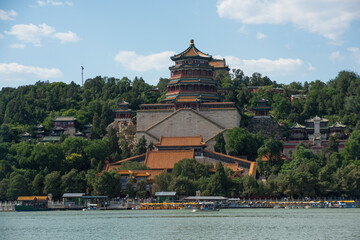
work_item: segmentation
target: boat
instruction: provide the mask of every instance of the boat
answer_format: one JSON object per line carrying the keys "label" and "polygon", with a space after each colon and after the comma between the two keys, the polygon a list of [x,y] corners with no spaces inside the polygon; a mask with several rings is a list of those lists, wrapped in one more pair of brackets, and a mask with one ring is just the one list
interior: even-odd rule
{"label": "boat", "polygon": [[97,210],[97,204],[88,204],[86,209],[85,207],[83,210],[83,211],[92,210]]}
{"label": "boat", "polygon": [[17,200],[18,202],[19,203],[15,205],[15,211],[50,211],[50,209],[48,207],[48,197],[46,196],[19,196]]}
{"label": "boat", "polygon": [[195,212],[212,211],[219,211],[219,209],[215,206],[214,202],[199,202],[198,206],[192,209],[194,210],[191,211]]}

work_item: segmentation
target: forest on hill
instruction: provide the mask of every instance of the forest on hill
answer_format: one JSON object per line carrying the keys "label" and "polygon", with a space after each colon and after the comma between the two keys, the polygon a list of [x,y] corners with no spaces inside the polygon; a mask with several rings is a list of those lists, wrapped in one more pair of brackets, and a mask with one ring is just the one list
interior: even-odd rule
{"label": "forest on hill", "polygon": [[[227,75],[215,76],[219,82],[218,92],[223,101],[233,101],[242,112],[243,118],[241,127],[232,129],[228,134],[229,141],[225,143],[224,136],[217,136],[216,151],[222,152],[226,151],[233,155],[248,155],[252,159],[258,161],[258,176],[264,176],[268,181],[262,181],[249,177],[238,179],[229,178],[229,170],[218,166],[215,174],[211,175],[205,170],[210,166],[201,166],[189,160],[179,164],[190,171],[174,171],[170,174],[163,174],[156,178],[154,189],[163,190],[171,190],[190,195],[199,189],[205,194],[239,197],[281,197],[330,196],[360,197],[360,126],[359,122],[360,104],[360,76],[353,72],[343,71],[327,82],[317,81],[301,83],[279,84],[258,73],[248,76],[238,69]],[[39,81],[35,84],[16,88],[3,88],[0,92],[0,200],[14,200],[20,195],[39,195],[51,193],[58,198],[65,192],[87,192],[93,194],[114,196],[125,195],[143,197],[147,194],[144,188],[146,183],[139,181],[135,192],[131,187],[133,183],[127,183],[127,190],[121,190],[120,175],[115,172],[98,174],[106,161],[111,162],[144,153],[146,143],[143,139],[132,149],[125,143],[119,145],[119,138],[114,129],[107,127],[114,119],[114,111],[118,102],[129,102],[132,110],[136,111],[141,103],[160,103],[166,92],[167,78],[161,78],[156,86],[149,85],[141,78],[129,79],[125,77],[120,79],[97,76],[86,80],[83,88],[73,82],[69,84],[58,82],[52,83]],[[352,133],[343,151],[337,152],[337,138],[331,138],[328,149],[319,154],[313,154],[307,146],[301,144],[293,154],[292,161],[285,161],[281,158],[282,142],[273,138],[248,132],[243,128],[251,114],[250,109],[260,97],[267,99],[272,108],[271,113],[274,120],[288,128],[296,122],[302,123],[306,120],[316,115],[329,119],[330,124],[340,122],[347,126],[347,131]],[[29,141],[21,141],[20,133],[27,132],[34,136],[35,126],[42,124],[46,131],[50,131],[53,124],[51,120],[58,116],[72,116],[77,119],[80,130],[87,124],[92,123],[90,139],[62,137],[60,142],[42,144],[35,140]],[[130,164],[122,167],[130,169],[141,169],[145,166]],[[263,162],[258,159],[263,155],[271,155],[271,161]],[[307,96],[290,101],[293,94]],[[259,86],[258,92],[252,92],[248,86]],[[281,87],[282,93],[273,90]]]}

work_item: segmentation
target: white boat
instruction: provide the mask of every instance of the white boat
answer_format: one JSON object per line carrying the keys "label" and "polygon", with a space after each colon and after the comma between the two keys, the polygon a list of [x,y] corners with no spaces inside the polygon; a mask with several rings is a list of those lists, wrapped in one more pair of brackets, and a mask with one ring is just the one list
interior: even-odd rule
{"label": "white boat", "polygon": [[97,204],[88,204],[87,208],[84,208],[83,211],[93,210],[97,210]]}
{"label": "white boat", "polygon": [[219,211],[218,207],[217,209],[214,203],[212,202],[201,202],[197,205],[199,206],[195,208],[194,207],[192,211],[194,212],[211,211]]}

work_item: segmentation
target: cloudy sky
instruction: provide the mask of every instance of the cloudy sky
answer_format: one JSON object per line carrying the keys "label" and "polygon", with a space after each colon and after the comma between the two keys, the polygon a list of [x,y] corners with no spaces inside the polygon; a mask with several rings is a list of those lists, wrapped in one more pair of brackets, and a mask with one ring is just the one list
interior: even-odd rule
{"label": "cloudy sky", "polygon": [[73,0],[64,1],[58,0],[1,0],[0,5],[0,88],[34,84],[39,80],[60,81],[67,83],[74,82],[81,85],[81,66],[84,66],[84,79],[91,78],[99,75],[120,78],[126,76],[132,79],[136,76],[143,77],[146,82],[156,85],[160,77],[170,77],[169,66],[173,65],[169,57],[184,50],[189,46],[190,39],[194,39],[196,47],[202,51],[218,58],[225,58],[230,68],[241,68],[248,76],[257,71],[280,83],[301,82],[317,80],[327,81],[335,77],[340,70],[350,70],[360,74],[360,0],[192,0],[173,1],[163,0],[148,1],[144,0],[107,0],[103,1]]}

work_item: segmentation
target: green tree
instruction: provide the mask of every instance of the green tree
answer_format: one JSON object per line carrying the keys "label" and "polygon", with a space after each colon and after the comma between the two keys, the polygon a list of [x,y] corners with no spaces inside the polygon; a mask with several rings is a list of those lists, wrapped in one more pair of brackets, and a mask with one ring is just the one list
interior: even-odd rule
{"label": "green tree", "polygon": [[117,153],[120,155],[121,155],[121,148],[119,146],[119,138],[116,133],[116,130],[114,128],[110,127],[108,131],[107,139],[108,145],[110,149],[111,152],[114,153],[116,152]]}
{"label": "green tree", "polygon": [[10,164],[9,165],[8,161],[2,160],[0,160],[0,180],[4,178],[8,178],[11,172],[12,172],[12,168]]}
{"label": "green tree", "polygon": [[110,172],[103,171],[100,175],[95,178],[94,189],[94,193],[98,195],[105,195],[110,197],[110,198],[119,196],[119,195],[121,191],[121,175],[114,171]]}
{"label": "green tree", "polygon": [[147,197],[147,192],[146,188],[148,184],[147,180],[140,180],[136,182],[136,197],[139,198],[143,198]]}
{"label": "green tree", "polygon": [[22,175],[14,173],[10,177],[6,195],[8,200],[15,200],[20,196],[26,196],[31,194],[30,188],[29,187],[28,180]]}
{"label": "green tree", "polygon": [[145,153],[146,153],[147,149],[147,145],[146,141],[145,136],[142,136],[139,140],[139,141],[135,147],[134,154],[135,156],[138,155]]}
{"label": "green tree", "polygon": [[217,195],[226,196],[230,183],[230,181],[228,177],[225,172],[225,170],[221,162],[219,162],[216,167],[216,171],[214,175],[210,176],[209,184],[208,185],[207,189],[210,194],[214,196]]}
{"label": "green tree", "polygon": [[221,153],[226,154],[226,150],[225,147],[226,145],[224,137],[222,133],[218,134],[215,138],[216,144],[215,142],[214,148],[215,152],[217,152]]}
{"label": "green tree", "polygon": [[255,160],[257,156],[257,152],[258,148],[262,145],[263,140],[261,136],[259,135],[253,134],[247,131],[242,128],[234,127],[236,128],[230,129],[227,133],[227,138],[228,140],[226,144],[226,149],[230,151],[229,154],[233,156],[241,156],[246,155],[251,160]]}
{"label": "green tree", "polygon": [[122,154],[121,153],[121,158],[124,159],[129,158],[131,156],[131,152],[129,147],[127,143],[123,143],[121,146]]}
{"label": "green tree", "polygon": [[170,183],[170,184],[169,188],[176,193],[181,196],[187,196],[194,195],[196,190],[194,184],[194,182],[187,177],[181,176],[176,176],[178,177],[173,177]]}
{"label": "green tree", "polygon": [[101,137],[101,120],[98,114],[99,113],[95,113],[92,121],[92,126],[90,136],[91,139],[100,139]]}
{"label": "green tree", "polygon": [[337,139],[332,135],[331,134],[328,140],[328,145],[326,151],[327,153],[331,155],[332,153],[337,152],[338,152],[338,145],[339,143]]}
{"label": "green tree", "polygon": [[44,182],[45,178],[43,173],[41,172],[39,172],[35,177],[33,181],[32,182],[32,186],[33,194],[36,195],[42,195],[43,193],[44,186]]}
{"label": "green tree", "polygon": [[61,196],[61,179],[60,172],[58,171],[54,171],[45,176],[44,183],[44,192],[45,194],[49,194],[51,193],[55,199],[59,199]]}
{"label": "green tree", "polygon": [[80,154],[74,153],[72,153],[64,158],[62,162],[62,168],[67,172],[74,168],[80,171],[88,169],[89,165],[88,161]]}
{"label": "green tree", "polygon": [[[257,152],[259,157],[257,161],[257,169],[260,174],[266,177],[270,176],[272,174],[278,174],[284,162],[282,158],[282,152],[283,146],[282,142],[275,139],[271,137],[265,140],[263,145],[259,148]],[[264,162],[262,159],[264,157],[268,160]]]}
{"label": "green tree", "polygon": [[90,169],[89,171],[88,169],[86,176],[85,174],[86,186],[87,186],[86,190],[86,194],[91,195],[95,194],[94,191],[94,187],[96,178],[96,174],[97,174],[96,170],[92,169]]}
{"label": "green tree", "polygon": [[259,184],[257,180],[254,177],[250,176],[244,176],[242,179],[243,190],[241,194],[242,197],[247,197],[251,198],[258,197],[260,194],[259,188]]}
{"label": "green tree", "polygon": [[209,165],[205,165],[198,162],[194,159],[187,159],[185,158],[174,164],[174,167],[172,171],[172,175],[175,177],[182,176],[182,177],[186,177],[191,180],[196,180],[203,176],[207,177],[209,174],[208,169],[212,167]]}
{"label": "green tree", "polygon": [[135,186],[133,176],[134,175],[130,174],[127,179],[126,184],[126,194],[131,198],[133,198],[135,195],[134,184]]}
{"label": "green tree", "polygon": [[71,169],[71,171],[61,177],[61,186],[62,192],[66,193],[81,192],[85,192],[86,188],[86,183],[85,176],[84,172],[79,172],[75,169]]}
{"label": "green tree", "polygon": [[154,177],[154,183],[152,189],[152,193],[155,194],[155,192],[165,191],[169,191],[169,187],[172,177],[172,175],[168,173],[164,172],[162,172],[162,173]]}
{"label": "green tree", "polygon": [[7,191],[9,183],[9,179],[4,178],[4,180],[3,178],[0,182],[0,200],[3,201],[7,200]]}

